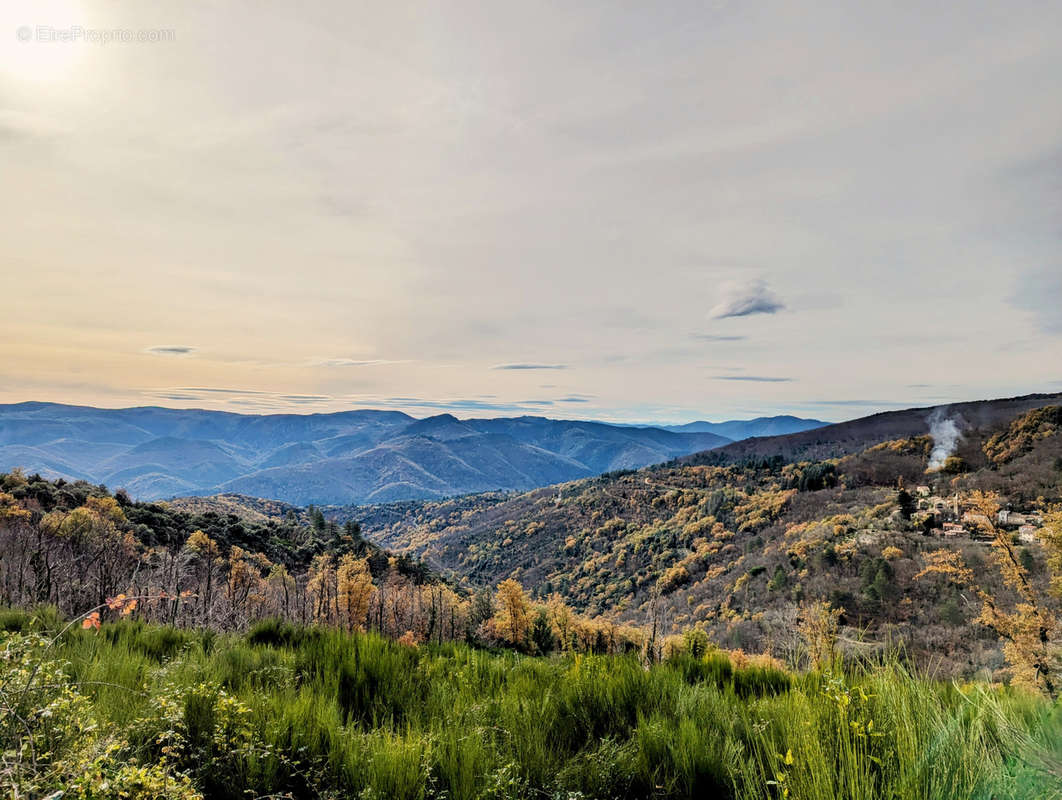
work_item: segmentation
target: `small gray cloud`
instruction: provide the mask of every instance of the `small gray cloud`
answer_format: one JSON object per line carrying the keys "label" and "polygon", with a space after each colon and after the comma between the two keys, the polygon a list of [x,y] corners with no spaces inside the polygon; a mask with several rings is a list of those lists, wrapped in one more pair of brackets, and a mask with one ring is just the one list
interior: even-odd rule
{"label": "small gray cloud", "polygon": [[170,356],[183,356],[195,353],[197,348],[185,345],[157,345],[146,348],[145,352],[155,355]]}
{"label": "small gray cloud", "polygon": [[728,376],[713,376],[713,380],[730,381],[755,382],[774,383],[787,382],[791,382],[795,379],[788,377],[758,376],[737,376],[732,375]]}
{"label": "small gray cloud", "polygon": [[570,396],[566,397],[558,398],[555,402],[562,403],[588,403],[589,399],[585,397],[575,396]]}
{"label": "small gray cloud", "polygon": [[568,369],[567,365],[561,364],[520,363],[509,363],[492,366],[491,369],[496,370],[559,370]]}
{"label": "small gray cloud", "polygon": [[721,285],[718,303],[710,309],[709,316],[715,319],[747,316],[757,314],[773,314],[785,308],[784,303],[769,288],[765,281],[757,279],[741,282],[727,282]]}
{"label": "small gray cloud", "polygon": [[711,342],[731,342],[747,340],[749,337],[742,335],[726,335],[704,334],[696,333],[698,334],[692,334],[692,338],[702,341]]}

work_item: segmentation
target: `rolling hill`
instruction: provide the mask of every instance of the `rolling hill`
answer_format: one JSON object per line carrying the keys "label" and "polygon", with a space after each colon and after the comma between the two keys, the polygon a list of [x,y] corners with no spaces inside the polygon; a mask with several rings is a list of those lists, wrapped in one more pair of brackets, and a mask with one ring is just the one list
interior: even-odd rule
{"label": "rolling hill", "polygon": [[884,441],[929,433],[934,412],[942,419],[952,419],[961,430],[990,428],[1031,409],[1059,403],[1062,399],[1062,393],[1041,393],[1012,398],[957,403],[944,406],[914,408],[880,413],[866,417],[807,430],[783,436],[747,438],[728,445],[711,454],[695,454],[688,457],[686,463],[734,462],[752,458],[780,456],[788,460],[834,458],[846,455]]}
{"label": "rolling hill", "polygon": [[50,477],[88,481],[124,489],[133,497],[147,500],[186,495],[238,493],[299,504],[375,503],[441,497],[494,490],[521,490],[661,462],[728,443],[731,439],[706,431],[683,432],[536,417],[460,420],[446,413],[420,420],[396,411],[359,410],[326,414],[247,415],[214,411],[155,408],[103,409],[35,402],[0,406],[0,470],[18,467]]}

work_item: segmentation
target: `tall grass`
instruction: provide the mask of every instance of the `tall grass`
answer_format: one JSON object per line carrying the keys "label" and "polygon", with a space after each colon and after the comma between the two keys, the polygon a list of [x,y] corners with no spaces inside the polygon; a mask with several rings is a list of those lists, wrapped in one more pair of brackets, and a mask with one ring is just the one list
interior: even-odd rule
{"label": "tall grass", "polygon": [[[180,729],[183,743],[166,756],[210,798],[242,798],[276,794],[407,799],[485,800],[489,798],[830,798],[1062,798],[1062,709],[1034,696],[998,687],[938,683],[913,675],[894,661],[841,674],[790,675],[767,667],[736,667],[719,651],[698,659],[682,656],[647,670],[633,657],[580,656],[543,659],[477,650],[457,644],[411,648],[383,638],[264,622],[242,638],[122,622],[95,632],[71,631],[57,649],[73,682],[89,695],[100,718],[127,731],[128,756],[145,761],[160,759],[169,728]],[[3,614],[0,629],[17,630],[29,626],[28,615]]]}

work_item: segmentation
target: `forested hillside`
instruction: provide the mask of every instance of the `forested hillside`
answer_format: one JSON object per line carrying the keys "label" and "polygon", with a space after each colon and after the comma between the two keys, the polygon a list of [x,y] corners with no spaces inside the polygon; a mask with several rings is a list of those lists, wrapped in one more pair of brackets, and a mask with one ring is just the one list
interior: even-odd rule
{"label": "forested hillside", "polygon": [[29,607],[46,604],[75,616],[120,594],[137,598],[140,617],[176,624],[215,626],[224,629],[245,627],[249,621],[271,615],[310,622],[321,617],[334,621],[338,612],[337,573],[342,571],[345,596],[360,615],[355,624],[364,624],[372,595],[378,619],[387,597],[434,590],[437,596],[457,597],[423,565],[406,555],[394,556],[364,539],[354,521],[340,526],[311,511],[305,524],[294,515],[257,521],[233,514],[183,512],[160,504],[133,502],[125,495],[83,482],[50,481],[16,471],[0,476],[0,605]]}
{"label": "forested hillside", "polygon": [[[187,627],[242,631],[257,620],[274,619],[378,632],[409,643],[458,641],[543,654],[562,649],[595,652],[641,652],[645,647],[657,658],[666,644],[661,635],[647,642],[640,629],[575,613],[559,595],[535,606],[517,581],[477,587],[454,577],[445,579],[408,554],[395,555],[366,540],[354,520],[339,525],[314,508],[299,511],[266,501],[212,501],[190,511],[160,503],[134,503],[124,493],[110,494],[105,488],[81,482],[52,481],[17,471],[0,475],[0,606],[30,608],[47,605],[72,618],[92,610],[96,622],[134,611],[137,619]],[[262,512],[285,511],[279,519]]]}
{"label": "forested hillside", "polygon": [[[714,641],[748,650],[782,652],[791,645],[795,615],[807,601],[824,600],[841,609],[853,650],[902,641],[913,655],[948,674],[1008,675],[1002,635],[977,621],[984,611],[977,590],[1013,597],[997,567],[1003,538],[1039,593],[1045,592],[1051,569],[1044,543],[1062,493],[1062,441],[1055,406],[1021,413],[1043,403],[1040,397],[956,409],[962,434],[938,470],[927,471],[936,450],[925,411],[871,419],[860,433],[858,423],[847,423],[833,442],[829,428],[811,432],[820,446],[848,452],[840,457],[814,461],[770,457],[738,459],[735,444],[712,454],[640,471],[609,475],[510,497],[463,498],[408,507],[392,518],[368,515],[367,535],[483,585],[514,577],[542,598],[556,591],[581,611],[639,623],[659,616],[670,630],[702,626]],[[937,562],[946,556],[969,571],[941,578]],[[915,435],[873,443],[898,429]],[[796,434],[797,446],[803,447],[809,434]],[[794,437],[782,437],[777,443],[790,446]]]}

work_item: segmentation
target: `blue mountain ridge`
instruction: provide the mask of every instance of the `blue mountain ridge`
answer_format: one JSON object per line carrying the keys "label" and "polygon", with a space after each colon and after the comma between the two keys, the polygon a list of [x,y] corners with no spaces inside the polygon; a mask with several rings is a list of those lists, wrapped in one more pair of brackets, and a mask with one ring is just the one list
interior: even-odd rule
{"label": "blue mountain ridge", "polygon": [[[254,414],[147,407],[110,409],[37,402],[0,405],[0,471],[17,467],[49,477],[88,481],[126,490],[133,498],[151,500],[177,496],[235,492],[294,503],[351,504],[435,498],[488,490],[524,490],[622,469],[633,469],[724,445],[755,430],[774,431],[775,427],[808,422],[791,418],[767,418],[747,423],[696,423],[676,428],[638,427],[534,417],[460,420],[446,413],[420,420],[398,411],[358,410],[319,414]],[[733,437],[700,425],[731,426]]]}

